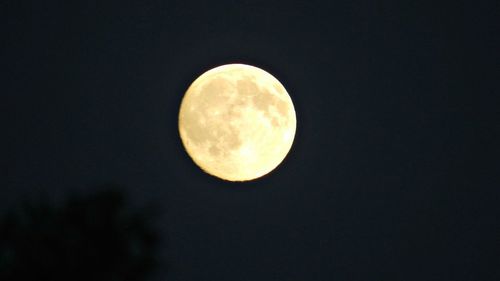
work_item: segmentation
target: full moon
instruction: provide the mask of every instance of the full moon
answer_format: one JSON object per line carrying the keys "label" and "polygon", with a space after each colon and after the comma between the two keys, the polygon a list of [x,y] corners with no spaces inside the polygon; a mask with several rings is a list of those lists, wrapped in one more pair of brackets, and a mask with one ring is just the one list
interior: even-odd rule
{"label": "full moon", "polygon": [[290,150],[294,139],[296,128],[296,117],[294,107],[291,99],[283,85],[273,76],[260,68],[243,64],[229,64],[214,68],[202,74],[190,85],[183,98],[179,113],[179,131],[182,142],[188,154],[199,167],[209,174],[228,181],[246,181],[258,178],[275,169],[284,159]]}

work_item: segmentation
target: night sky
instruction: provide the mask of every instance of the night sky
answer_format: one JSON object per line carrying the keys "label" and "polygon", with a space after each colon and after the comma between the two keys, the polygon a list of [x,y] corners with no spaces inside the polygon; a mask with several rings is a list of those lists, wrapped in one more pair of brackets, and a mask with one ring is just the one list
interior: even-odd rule
{"label": "night sky", "polygon": [[[94,192],[102,183],[118,183],[131,198],[131,204],[160,206],[161,213],[157,219],[163,241],[160,251],[161,261],[152,280],[353,280],[499,280],[499,231],[500,207],[498,138],[500,126],[498,104],[493,101],[498,93],[498,6],[470,1],[323,1],[230,1],[226,3],[148,0],[131,3],[127,1],[1,1],[0,6],[1,38],[0,49],[2,113],[7,113],[1,130],[3,141],[0,212],[13,208],[24,199],[48,196],[55,201],[64,199],[68,194]],[[277,169],[258,180],[242,183],[224,182],[199,170],[183,149],[176,124],[182,95],[194,79],[212,67],[229,63],[246,63],[267,70],[282,82],[293,100],[297,116],[297,134],[290,153]]]}

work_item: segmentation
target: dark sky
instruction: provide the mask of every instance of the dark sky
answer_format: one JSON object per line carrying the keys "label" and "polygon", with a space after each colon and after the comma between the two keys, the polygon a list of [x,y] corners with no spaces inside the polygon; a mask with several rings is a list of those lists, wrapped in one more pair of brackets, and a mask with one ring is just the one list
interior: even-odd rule
{"label": "dark sky", "polygon": [[[495,16],[498,6],[472,1],[325,1],[273,1],[230,1],[226,3],[146,0],[133,3],[126,1],[1,1],[0,6],[1,38],[0,48],[2,112],[8,113],[2,126],[3,144],[0,199],[1,211],[14,206],[23,198],[47,194],[56,199],[76,190],[85,192],[107,181],[124,185],[137,204],[159,204],[165,210],[159,221],[167,244],[161,249],[164,259],[156,280],[407,280],[499,280],[499,162],[498,158],[499,110],[494,98],[498,93],[498,25]],[[278,169],[256,181],[245,183],[225,183],[202,172],[184,152],[177,130],[177,117],[181,99],[189,84],[205,70],[226,63],[247,63],[268,70],[285,85],[295,104],[298,125],[296,138],[290,154]]]}

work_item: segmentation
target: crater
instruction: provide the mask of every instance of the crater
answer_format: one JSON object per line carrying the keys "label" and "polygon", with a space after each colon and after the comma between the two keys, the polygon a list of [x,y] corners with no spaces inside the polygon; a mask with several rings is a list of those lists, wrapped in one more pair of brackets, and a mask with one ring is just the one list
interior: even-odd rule
{"label": "crater", "polygon": [[237,81],[237,88],[238,94],[239,96],[248,97],[259,95],[259,89],[253,78],[249,76],[245,76],[241,79]]}
{"label": "crater", "polygon": [[209,152],[211,155],[216,157],[220,155],[221,151],[216,145],[212,144],[209,149]]}
{"label": "crater", "polygon": [[201,87],[199,91],[203,95],[200,95],[196,101],[198,107],[204,110],[216,108],[218,105],[223,104],[227,100],[228,92],[230,92],[231,87],[231,83],[227,80],[221,77],[217,77],[206,83]]}

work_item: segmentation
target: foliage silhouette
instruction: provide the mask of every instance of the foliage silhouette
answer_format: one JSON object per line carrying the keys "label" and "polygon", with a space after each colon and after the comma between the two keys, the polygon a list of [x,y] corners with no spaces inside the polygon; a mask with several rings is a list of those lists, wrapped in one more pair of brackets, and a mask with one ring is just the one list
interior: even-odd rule
{"label": "foliage silhouette", "polygon": [[120,192],[118,186],[108,185],[105,190],[89,196],[72,198],[62,205],[57,207],[44,203],[29,204],[17,212],[12,212],[3,217],[0,222],[0,280],[49,280],[53,281],[64,280],[104,280],[108,281],[121,280],[143,280],[156,264],[154,253],[158,239],[151,225],[147,224],[149,217],[143,212],[133,212],[126,209],[124,194]]}

